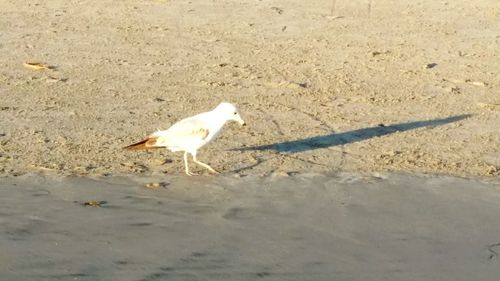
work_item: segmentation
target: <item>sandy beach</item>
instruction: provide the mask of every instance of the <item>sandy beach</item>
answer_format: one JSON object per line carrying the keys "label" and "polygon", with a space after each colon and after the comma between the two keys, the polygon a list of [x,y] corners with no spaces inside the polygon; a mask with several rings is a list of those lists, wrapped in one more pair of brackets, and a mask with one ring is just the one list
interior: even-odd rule
{"label": "sandy beach", "polygon": [[[159,172],[170,174],[182,172],[182,156],[162,151],[131,153],[120,149],[159,129],[165,129],[181,118],[211,109],[224,100],[238,104],[248,125],[244,130],[234,125],[228,126],[218,141],[201,151],[199,156],[219,170],[244,175],[265,175],[275,172],[286,173],[348,171],[353,172],[389,171],[420,172],[462,176],[498,177],[500,168],[500,55],[500,4],[496,1],[291,1],[90,1],[0,1],[0,165],[0,174],[17,175],[31,172],[64,175],[148,174]],[[53,69],[36,70],[22,66],[26,62],[44,63]],[[299,149],[279,149],[290,142]]]}
{"label": "sandy beach", "polygon": [[[356,280],[499,280],[500,272],[500,204],[500,4],[499,0],[467,1],[314,1],[144,0],[103,1],[67,0],[27,1],[0,0],[0,280],[295,280],[299,281]],[[165,129],[180,119],[214,108],[221,100],[237,104],[248,126],[228,124],[215,142],[199,151],[198,158],[223,173],[211,176],[205,169],[193,166],[199,177],[186,177],[181,154],[164,150],[130,151],[121,149],[160,129]]]}

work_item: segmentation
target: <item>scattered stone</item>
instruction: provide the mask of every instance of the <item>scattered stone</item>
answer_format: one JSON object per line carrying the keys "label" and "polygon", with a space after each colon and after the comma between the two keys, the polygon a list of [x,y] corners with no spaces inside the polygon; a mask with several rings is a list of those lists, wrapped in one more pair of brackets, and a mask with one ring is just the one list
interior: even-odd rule
{"label": "scattered stone", "polygon": [[459,87],[457,86],[453,86],[455,87],[448,87],[446,88],[449,93],[456,94],[460,94],[461,92]]}
{"label": "scattered stone", "polygon": [[252,155],[248,155],[248,159],[253,163],[254,163],[254,164],[259,162],[257,158],[256,158]]}
{"label": "scattered stone", "polygon": [[151,189],[156,189],[161,187],[165,188],[164,187],[168,186],[168,183],[164,182],[154,182],[150,183],[147,183],[145,186],[146,188]]}
{"label": "scattered stone", "polygon": [[493,166],[489,166],[488,169],[487,174],[492,175],[494,175],[498,173],[499,171],[499,169],[497,167]]}
{"label": "scattered stone", "polygon": [[379,172],[376,172],[372,173],[372,175],[374,178],[381,179],[388,179],[388,175],[387,174],[383,174]]}
{"label": "scattered stone", "polygon": [[303,82],[288,82],[287,84],[286,82],[286,87],[292,89],[304,88],[308,88],[309,87],[307,83]]}
{"label": "scattered stone", "polygon": [[426,64],[425,67],[427,69],[431,69],[435,67],[436,66],[438,65],[435,63],[428,63],[430,64]]}
{"label": "scattered stone", "polygon": [[289,177],[290,175],[289,173],[282,171],[275,171],[277,172],[273,172],[272,175],[274,177],[278,176],[279,177]]}
{"label": "scattered stone", "polygon": [[283,14],[284,11],[280,8],[276,7],[271,7],[271,11],[272,10],[279,14]]}
{"label": "scattered stone", "polygon": [[80,206],[89,207],[100,207],[105,204],[107,204],[107,201],[96,201],[92,200],[90,201],[81,202],[77,201],[75,201],[73,202],[82,205]]}
{"label": "scattered stone", "polygon": [[389,51],[372,51],[371,54],[373,57],[380,55],[388,54],[391,52]]}

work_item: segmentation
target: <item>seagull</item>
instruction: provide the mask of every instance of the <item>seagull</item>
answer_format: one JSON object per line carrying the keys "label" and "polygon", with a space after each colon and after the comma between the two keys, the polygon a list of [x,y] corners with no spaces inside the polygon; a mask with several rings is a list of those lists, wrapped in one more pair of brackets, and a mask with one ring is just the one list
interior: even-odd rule
{"label": "seagull", "polygon": [[146,139],[123,148],[133,150],[141,150],[155,148],[160,148],[164,147],[173,152],[184,151],[184,157],[185,173],[190,176],[196,175],[189,171],[188,160],[188,153],[191,154],[194,162],[214,173],[219,173],[207,164],[202,162],[197,159],[197,150],[214,140],[218,136],[226,122],[231,121],[235,121],[244,126],[246,125],[241,117],[237,108],[232,103],[222,102],[211,111],[201,113],[194,116],[183,119],[179,121],[166,130],[160,130],[153,133]]}

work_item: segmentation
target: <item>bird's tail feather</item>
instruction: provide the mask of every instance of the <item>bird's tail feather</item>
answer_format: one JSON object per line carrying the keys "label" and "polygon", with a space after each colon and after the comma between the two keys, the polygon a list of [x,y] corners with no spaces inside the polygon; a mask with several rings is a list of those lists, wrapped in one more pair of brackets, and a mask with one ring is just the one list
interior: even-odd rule
{"label": "bird's tail feather", "polygon": [[155,137],[151,137],[149,138],[136,143],[124,147],[124,149],[133,150],[141,150],[157,148],[161,148],[163,146],[156,146],[156,142],[157,138]]}

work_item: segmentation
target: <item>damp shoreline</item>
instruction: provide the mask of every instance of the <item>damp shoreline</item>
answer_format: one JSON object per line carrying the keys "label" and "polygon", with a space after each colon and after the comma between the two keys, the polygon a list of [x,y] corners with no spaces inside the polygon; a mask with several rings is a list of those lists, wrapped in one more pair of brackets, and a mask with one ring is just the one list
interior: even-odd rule
{"label": "damp shoreline", "polygon": [[[161,177],[122,176],[99,178],[73,177],[45,177],[33,174],[16,177],[3,177],[0,184],[0,249],[1,253],[0,276],[4,280],[116,280],[198,279],[253,280],[263,278],[278,280],[439,280],[467,279],[496,280],[500,274],[499,239],[500,225],[496,217],[499,211],[500,183],[443,176],[396,174],[367,175],[344,173],[326,175],[310,173],[291,176],[243,177],[189,177],[183,176]],[[151,189],[145,186],[154,182],[162,184]],[[96,205],[84,204],[97,201]]]}

